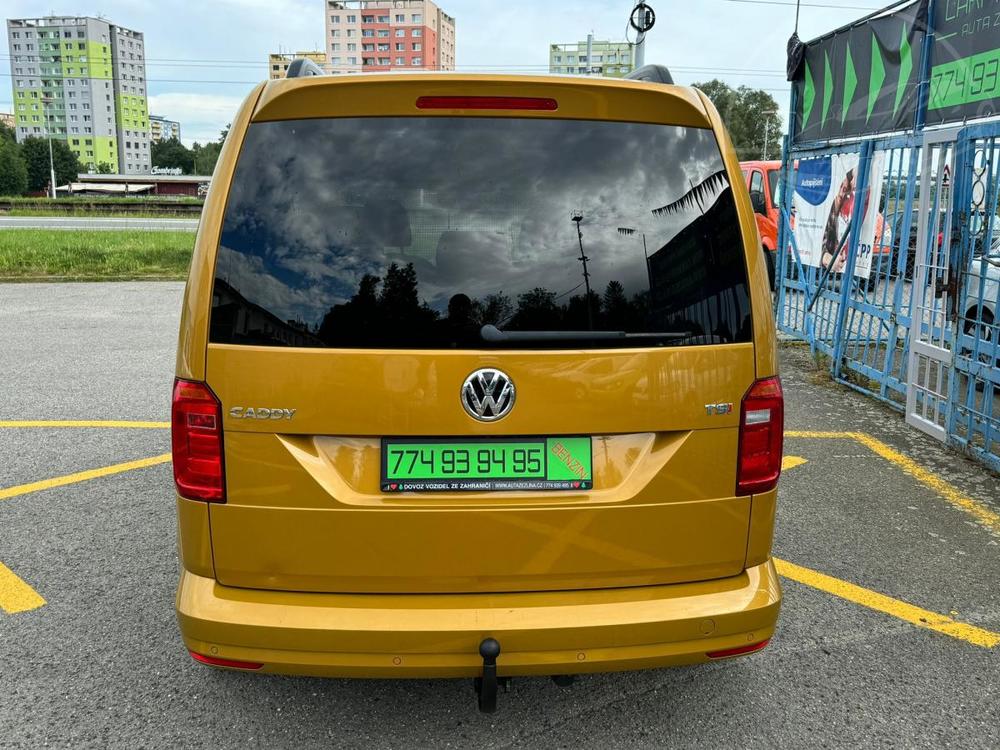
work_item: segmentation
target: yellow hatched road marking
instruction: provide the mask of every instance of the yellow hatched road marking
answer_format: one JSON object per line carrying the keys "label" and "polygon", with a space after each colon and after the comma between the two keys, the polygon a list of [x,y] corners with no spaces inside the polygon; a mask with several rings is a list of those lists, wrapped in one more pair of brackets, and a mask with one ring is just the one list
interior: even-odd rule
{"label": "yellow hatched road marking", "polygon": [[781,467],[783,471],[791,469],[808,462],[807,459],[797,456],[783,456]]}
{"label": "yellow hatched road marking", "polygon": [[786,437],[829,439],[851,439],[865,446],[882,458],[892,463],[924,485],[928,487],[950,504],[969,514],[994,533],[1000,533],[1000,515],[985,504],[966,495],[913,460],[888,445],[866,433],[852,432],[786,431]]}
{"label": "yellow hatched road marking", "polygon": [[21,485],[0,489],[0,501],[38,491],[85,481],[97,478],[121,473],[165,463],[171,460],[171,454],[167,453],[152,457],[121,463]]}
{"label": "yellow hatched road marking", "polygon": [[32,588],[2,563],[0,563],[0,608],[10,614],[32,610],[45,605],[45,600]]}
{"label": "yellow hatched road marking", "polygon": [[919,627],[929,629],[984,648],[992,648],[1000,644],[1000,634],[975,626],[957,621],[947,616],[936,613],[871,590],[786,561],[775,558],[774,562],[779,575],[789,579],[869,608],[896,617]]}
{"label": "yellow hatched road marking", "polygon": [[170,427],[170,422],[144,421],[67,420],[29,420],[25,421],[0,421],[0,428],[127,428],[150,429],[166,429]]}

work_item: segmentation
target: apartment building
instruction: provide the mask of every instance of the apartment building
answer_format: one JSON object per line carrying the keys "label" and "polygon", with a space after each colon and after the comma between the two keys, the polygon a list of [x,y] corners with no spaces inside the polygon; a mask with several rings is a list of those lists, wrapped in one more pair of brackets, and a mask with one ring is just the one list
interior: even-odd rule
{"label": "apartment building", "polygon": [[[627,42],[614,42],[606,40],[596,40],[592,39],[566,44],[551,44],[549,52],[549,73],[598,75],[612,77],[622,77],[634,69],[634,47]],[[588,44],[590,51],[588,56]]]}
{"label": "apartment building", "polygon": [[161,116],[153,115],[149,115],[150,127],[150,139],[152,143],[157,143],[166,140],[175,139],[180,140],[180,123]]}
{"label": "apartment building", "polygon": [[325,50],[328,59],[327,68],[332,74],[400,70],[455,70],[455,19],[430,0],[326,0],[325,31]]}
{"label": "apartment building", "polygon": [[311,60],[321,67],[326,69],[327,65],[327,54],[323,51],[300,51],[292,53],[270,53],[268,60],[268,69],[269,79],[279,79],[285,77],[290,63],[297,58],[305,58]]}
{"label": "apartment building", "polygon": [[102,18],[68,16],[49,16],[40,18],[6,20],[12,80],[16,138],[20,141],[29,137],[53,137],[67,142],[86,169],[96,169],[101,162],[110,165],[113,171],[122,174],[148,174],[151,166],[149,121],[143,34],[114,24]]}

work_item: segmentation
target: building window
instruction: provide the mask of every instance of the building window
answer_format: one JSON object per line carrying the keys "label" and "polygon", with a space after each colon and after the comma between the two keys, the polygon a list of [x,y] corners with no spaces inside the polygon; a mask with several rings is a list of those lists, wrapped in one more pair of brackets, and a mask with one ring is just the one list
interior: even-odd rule
{"label": "building window", "polygon": [[405,44],[403,43],[396,43],[395,46],[395,50],[399,52],[404,51],[405,49]]}
{"label": "building window", "polygon": [[396,14],[395,17],[395,22],[398,23],[405,23],[405,14]]}
{"label": "building window", "polygon": [[338,57],[332,57],[330,61],[331,64],[335,65],[339,65],[340,63],[340,58]]}
{"label": "building window", "polygon": [[356,51],[357,49],[357,44],[355,43],[348,43],[347,46],[347,50],[350,51]]}
{"label": "building window", "polygon": [[375,16],[371,15],[363,15],[362,18],[362,23],[371,24],[369,23],[374,23]]}
{"label": "building window", "polygon": [[421,43],[413,43],[412,46],[412,50],[415,51],[421,51],[422,47]]}
{"label": "building window", "polygon": [[390,36],[388,28],[384,30],[378,30],[377,35],[377,36],[381,38],[385,38]]}
{"label": "building window", "polygon": [[422,23],[422,14],[416,13],[412,15],[412,23],[416,24],[421,23]]}
{"label": "building window", "polygon": [[417,28],[419,29],[413,29],[412,32],[412,36],[415,37],[422,37],[422,29]]}
{"label": "building window", "polygon": [[395,64],[399,66],[400,65],[404,65],[406,60],[402,57],[396,57],[395,60]]}
{"label": "building window", "polygon": [[340,37],[340,30],[338,29],[332,29],[331,32],[331,36],[334,37]]}
{"label": "building window", "polygon": [[414,57],[411,64],[415,66],[423,65],[422,64],[422,58],[418,57]]}
{"label": "building window", "polygon": [[378,23],[384,24],[388,24],[389,22],[389,16],[387,15],[385,16],[379,16],[378,19]]}
{"label": "building window", "polygon": [[397,29],[395,32],[395,36],[398,37],[405,37],[406,35],[406,30],[404,29]]}
{"label": "building window", "polygon": [[353,24],[357,22],[357,16],[355,15],[347,15],[346,18],[346,22],[349,24]]}
{"label": "building window", "polygon": [[340,19],[339,15],[331,15],[330,18],[331,22],[339,24],[340,23]]}
{"label": "building window", "polygon": [[379,44],[378,47],[378,51],[389,51],[390,47],[389,44]]}
{"label": "building window", "polygon": [[390,65],[390,58],[386,57],[382,58],[379,58],[379,64],[382,65],[386,66]]}
{"label": "building window", "polygon": [[375,45],[372,43],[367,43],[362,45],[362,50],[365,51],[375,51]]}

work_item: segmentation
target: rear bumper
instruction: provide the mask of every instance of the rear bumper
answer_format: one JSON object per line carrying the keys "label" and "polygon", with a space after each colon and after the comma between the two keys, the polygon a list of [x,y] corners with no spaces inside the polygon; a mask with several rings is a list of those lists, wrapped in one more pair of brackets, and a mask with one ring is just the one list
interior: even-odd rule
{"label": "rear bumper", "polygon": [[503,647],[497,670],[500,676],[566,674],[651,668],[709,661],[706,652],[745,646],[772,637],[780,606],[781,588],[771,560],[734,577],[704,582],[620,589],[512,594],[416,595],[319,594],[265,591],[220,586],[215,580],[183,571],[177,595],[178,618],[185,645],[194,652],[227,659],[263,663],[263,672],[341,677],[459,677],[480,675],[482,662],[477,649],[483,638],[494,637]]}

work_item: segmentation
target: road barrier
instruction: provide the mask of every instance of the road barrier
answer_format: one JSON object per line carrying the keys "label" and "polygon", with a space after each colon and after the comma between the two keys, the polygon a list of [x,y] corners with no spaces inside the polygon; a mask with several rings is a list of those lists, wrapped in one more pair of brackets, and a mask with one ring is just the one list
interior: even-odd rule
{"label": "road barrier", "polygon": [[779,331],[809,343],[815,354],[828,359],[832,377],[903,412],[908,423],[1000,471],[1000,221],[997,216],[1000,170],[1000,34],[991,24],[975,34],[952,34],[955,21],[944,0],[915,0],[892,6],[799,47],[790,44],[790,70],[794,72],[790,123],[783,149],[775,314]]}

